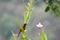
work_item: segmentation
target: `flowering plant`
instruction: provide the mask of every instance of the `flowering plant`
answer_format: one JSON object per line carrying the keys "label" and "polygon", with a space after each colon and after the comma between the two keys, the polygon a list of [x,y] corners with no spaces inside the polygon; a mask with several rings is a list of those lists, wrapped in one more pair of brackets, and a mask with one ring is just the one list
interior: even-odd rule
{"label": "flowering plant", "polygon": [[37,25],[36,25],[39,30],[41,30],[40,36],[40,40],[47,40],[47,37],[44,31],[43,25],[40,23]]}
{"label": "flowering plant", "polygon": [[[20,28],[18,35],[17,33],[18,38],[20,36],[21,38],[21,40],[29,40],[26,35],[26,25],[28,24],[32,10],[32,5],[34,1],[35,0],[30,0],[28,4],[27,10],[24,12],[24,23],[22,27],[21,22],[20,24],[18,20],[16,20],[16,21],[18,25]],[[47,40],[46,34],[45,34],[43,26],[40,22],[38,25],[36,25],[38,29],[41,29],[40,40]],[[17,40],[16,35],[12,32],[14,40]],[[22,32],[21,36],[20,34]]]}

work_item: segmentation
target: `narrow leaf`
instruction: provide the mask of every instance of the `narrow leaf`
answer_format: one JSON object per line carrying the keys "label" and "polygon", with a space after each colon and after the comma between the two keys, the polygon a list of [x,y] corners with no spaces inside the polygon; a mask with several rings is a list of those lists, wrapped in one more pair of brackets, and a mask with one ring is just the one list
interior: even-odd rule
{"label": "narrow leaf", "polygon": [[16,21],[16,22],[20,28],[20,30],[21,28],[23,32],[23,28],[21,23],[17,20]]}
{"label": "narrow leaf", "polygon": [[40,40],[47,40],[47,37],[44,31],[44,30],[43,28],[40,36]]}

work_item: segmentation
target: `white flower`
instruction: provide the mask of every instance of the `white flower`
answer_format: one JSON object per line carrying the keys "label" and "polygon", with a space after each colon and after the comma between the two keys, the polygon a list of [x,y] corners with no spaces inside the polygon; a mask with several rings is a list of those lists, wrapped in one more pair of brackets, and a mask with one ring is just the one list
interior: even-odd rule
{"label": "white flower", "polygon": [[39,21],[39,24],[35,25],[37,26],[37,28],[41,29],[43,26]]}

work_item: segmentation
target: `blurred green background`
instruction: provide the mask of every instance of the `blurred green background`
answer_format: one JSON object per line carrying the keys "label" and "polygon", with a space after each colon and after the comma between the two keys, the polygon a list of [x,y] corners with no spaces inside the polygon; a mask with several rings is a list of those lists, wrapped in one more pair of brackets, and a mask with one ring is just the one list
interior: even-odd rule
{"label": "blurred green background", "polygon": [[[28,31],[29,31],[27,35],[31,40],[39,40],[39,36],[38,33],[40,32],[36,27],[36,23],[37,25],[40,21],[44,26],[44,28],[47,35],[48,40],[60,40],[60,17],[57,17],[53,15],[53,12],[48,11],[50,12],[45,12],[45,7],[46,9],[47,4],[44,3],[43,0],[35,0],[33,7],[33,9],[31,17],[27,26]],[[18,33],[19,29],[18,25],[16,23],[16,19],[20,20],[18,21],[22,23],[20,24],[23,24],[24,10],[25,5],[27,4],[28,0],[0,0],[0,40],[13,40],[11,32],[12,30],[16,35]]]}

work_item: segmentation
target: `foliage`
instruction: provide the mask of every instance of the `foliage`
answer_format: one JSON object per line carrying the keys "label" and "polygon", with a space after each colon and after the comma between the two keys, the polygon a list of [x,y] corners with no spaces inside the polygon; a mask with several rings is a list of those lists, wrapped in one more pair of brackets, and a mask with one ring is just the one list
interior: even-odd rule
{"label": "foliage", "polygon": [[54,12],[56,16],[60,16],[60,1],[58,0],[45,0],[45,3],[47,3],[47,8],[46,6],[45,12],[48,12],[49,10]]}
{"label": "foliage", "polygon": [[27,24],[30,18],[31,13],[32,9],[33,0],[31,0],[29,4],[28,2],[28,6],[27,9],[24,13],[24,24]]}
{"label": "foliage", "polygon": [[[33,0],[30,0],[28,4],[27,10],[24,12],[24,24],[28,24],[29,19],[30,19],[32,8]],[[27,36],[26,38],[25,30],[23,28],[21,22],[20,24],[18,20],[16,20],[17,23],[20,28],[21,30],[22,28],[22,31],[21,40],[28,40]],[[16,40],[16,38],[13,34],[14,40]]]}
{"label": "foliage", "polygon": [[47,40],[47,37],[45,33],[43,28],[42,28],[40,36],[40,40]]}

